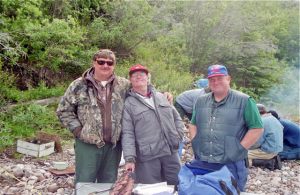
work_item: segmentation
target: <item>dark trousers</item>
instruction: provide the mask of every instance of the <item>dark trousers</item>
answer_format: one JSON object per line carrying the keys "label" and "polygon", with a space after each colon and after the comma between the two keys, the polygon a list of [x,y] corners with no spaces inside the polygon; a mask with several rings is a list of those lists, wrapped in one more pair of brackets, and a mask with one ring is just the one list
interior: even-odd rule
{"label": "dark trousers", "polygon": [[100,148],[93,144],[89,144],[85,143],[78,139],[75,139],[75,155],[76,175],[76,179],[75,183],[82,182],[110,183],[114,183],[117,179],[118,167],[120,162],[121,156],[121,145],[119,142],[114,149],[112,144],[106,144]]}
{"label": "dark trousers", "polygon": [[144,162],[137,162],[135,171],[136,175],[136,183],[150,184],[162,182],[166,181],[168,185],[177,185],[178,183],[178,174],[181,166],[180,164],[179,157],[177,152],[176,152],[171,155],[166,156],[157,158]]}

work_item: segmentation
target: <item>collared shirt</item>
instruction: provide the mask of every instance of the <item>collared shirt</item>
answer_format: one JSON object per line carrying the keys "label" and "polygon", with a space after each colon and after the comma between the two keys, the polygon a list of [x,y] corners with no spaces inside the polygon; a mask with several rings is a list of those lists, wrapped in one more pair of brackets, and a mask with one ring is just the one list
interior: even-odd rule
{"label": "collared shirt", "polygon": [[135,93],[144,100],[144,102],[152,108],[155,109],[154,101],[152,96],[150,92],[150,94],[147,94],[147,96],[144,96],[138,93]]}

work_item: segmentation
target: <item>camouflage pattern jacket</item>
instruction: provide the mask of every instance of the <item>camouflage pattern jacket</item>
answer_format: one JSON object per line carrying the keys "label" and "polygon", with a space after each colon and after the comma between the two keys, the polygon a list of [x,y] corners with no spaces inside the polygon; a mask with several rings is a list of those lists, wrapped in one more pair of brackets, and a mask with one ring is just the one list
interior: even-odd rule
{"label": "camouflage pattern jacket", "polygon": [[[91,81],[88,81],[84,76],[79,78],[72,82],[66,91],[59,104],[57,109],[57,113],[58,117],[64,126],[70,130],[71,132],[78,128],[82,128],[79,139],[86,143],[98,145],[96,146],[100,148],[106,144],[103,140],[102,124],[101,111],[100,107],[97,102],[97,98],[94,93],[93,88],[87,83]],[[111,142],[115,145],[120,138],[122,114],[127,90],[129,89],[129,81],[126,79],[121,77],[115,76],[112,92],[111,108],[112,132]]]}

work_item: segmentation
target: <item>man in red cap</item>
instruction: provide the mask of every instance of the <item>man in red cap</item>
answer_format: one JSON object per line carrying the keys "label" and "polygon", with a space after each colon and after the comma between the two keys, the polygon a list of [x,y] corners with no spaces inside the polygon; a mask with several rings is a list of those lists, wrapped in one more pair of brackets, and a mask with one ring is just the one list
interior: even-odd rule
{"label": "man in red cap", "polygon": [[213,65],[208,68],[208,73],[209,87],[212,92],[198,98],[195,104],[189,131],[190,129],[193,150],[197,164],[210,169],[218,169],[223,166],[226,165],[230,171],[231,171],[238,183],[238,187],[243,191],[247,180],[248,171],[247,166],[247,151],[259,138],[263,131],[263,126],[259,112],[256,106],[254,99],[247,95],[238,91],[230,89],[230,84],[231,78],[229,75],[226,67],[222,65]]}
{"label": "man in red cap", "polygon": [[148,83],[148,69],[140,64],[138,64],[131,67],[129,71],[130,80],[132,87],[125,101],[122,124],[122,145],[124,156],[126,163],[124,169],[134,171],[136,174],[136,182],[139,183],[149,184],[167,181],[168,184],[172,185],[176,185],[178,181],[178,173],[180,169],[180,162],[178,154],[178,147],[183,136],[183,132],[185,127],[176,109],[169,103],[164,95],[156,91],[153,86]]}

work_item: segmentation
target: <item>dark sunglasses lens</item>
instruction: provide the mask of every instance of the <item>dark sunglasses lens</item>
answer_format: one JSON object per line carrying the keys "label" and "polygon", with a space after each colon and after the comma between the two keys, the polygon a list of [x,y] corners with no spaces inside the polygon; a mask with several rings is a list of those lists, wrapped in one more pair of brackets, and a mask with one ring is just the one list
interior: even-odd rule
{"label": "dark sunglasses lens", "polygon": [[106,62],[108,66],[112,66],[113,64],[113,62],[111,61],[97,60],[97,63],[100,65],[104,65]]}
{"label": "dark sunglasses lens", "polygon": [[100,65],[104,65],[106,62],[102,60],[97,60],[97,63]]}
{"label": "dark sunglasses lens", "polygon": [[106,62],[108,66],[112,66],[113,64],[113,62],[111,61],[106,61]]}

